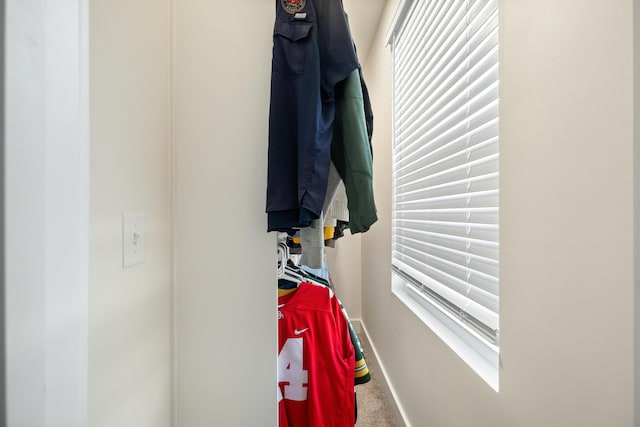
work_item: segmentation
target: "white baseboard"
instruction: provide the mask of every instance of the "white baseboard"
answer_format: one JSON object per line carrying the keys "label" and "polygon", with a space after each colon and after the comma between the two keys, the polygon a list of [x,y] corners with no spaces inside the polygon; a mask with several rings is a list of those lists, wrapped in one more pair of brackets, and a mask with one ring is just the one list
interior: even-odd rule
{"label": "white baseboard", "polygon": [[352,326],[360,338],[366,348],[370,349],[370,352],[366,352],[365,356],[365,360],[371,360],[378,369],[378,381],[382,386],[388,401],[394,414],[398,426],[411,427],[406,415],[399,402],[397,394],[395,390],[388,380],[387,374],[383,364],[378,355],[377,351],[365,326],[361,319],[351,319]]}

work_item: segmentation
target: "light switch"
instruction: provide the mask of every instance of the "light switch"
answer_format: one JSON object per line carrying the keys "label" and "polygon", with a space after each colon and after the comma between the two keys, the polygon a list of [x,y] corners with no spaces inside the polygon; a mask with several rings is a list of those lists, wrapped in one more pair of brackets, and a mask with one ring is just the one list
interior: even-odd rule
{"label": "light switch", "polygon": [[144,215],[135,213],[127,213],[122,215],[123,245],[123,268],[134,266],[144,262]]}

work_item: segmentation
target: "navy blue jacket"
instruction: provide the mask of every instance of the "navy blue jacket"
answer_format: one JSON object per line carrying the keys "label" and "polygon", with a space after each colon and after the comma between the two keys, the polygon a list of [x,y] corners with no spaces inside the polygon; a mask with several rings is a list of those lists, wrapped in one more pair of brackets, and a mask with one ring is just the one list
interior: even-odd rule
{"label": "navy blue jacket", "polygon": [[276,0],[276,19],[274,24],[269,133],[267,197],[268,231],[289,231],[295,228],[308,226],[310,221],[320,216],[325,198],[331,155],[330,151],[335,110],[334,86],[352,73],[359,65],[341,0]]}

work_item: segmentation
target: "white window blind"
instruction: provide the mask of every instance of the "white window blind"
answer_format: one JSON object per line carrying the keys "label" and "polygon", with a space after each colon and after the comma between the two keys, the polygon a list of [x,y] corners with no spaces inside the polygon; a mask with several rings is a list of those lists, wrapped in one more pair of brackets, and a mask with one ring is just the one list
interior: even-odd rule
{"label": "white window blind", "polygon": [[414,0],[403,3],[390,34],[393,55],[394,107],[392,266],[394,274],[431,304],[493,345],[498,343],[499,230],[498,183],[498,0]]}

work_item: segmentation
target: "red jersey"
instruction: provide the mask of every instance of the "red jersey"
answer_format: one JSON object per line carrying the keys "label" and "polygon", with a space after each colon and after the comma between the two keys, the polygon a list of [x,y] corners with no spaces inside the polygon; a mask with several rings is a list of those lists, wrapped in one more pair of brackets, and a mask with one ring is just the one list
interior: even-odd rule
{"label": "red jersey", "polygon": [[278,376],[279,427],[334,427],[353,426],[355,413],[354,382],[354,350],[351,342],[347,323],[336,297],[329,288],[308,283],[302,283],[295,292],[278,298]]}

